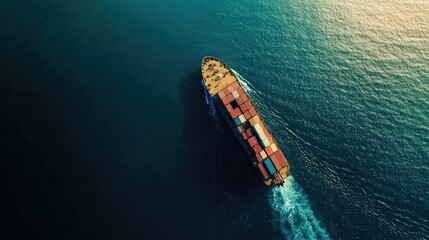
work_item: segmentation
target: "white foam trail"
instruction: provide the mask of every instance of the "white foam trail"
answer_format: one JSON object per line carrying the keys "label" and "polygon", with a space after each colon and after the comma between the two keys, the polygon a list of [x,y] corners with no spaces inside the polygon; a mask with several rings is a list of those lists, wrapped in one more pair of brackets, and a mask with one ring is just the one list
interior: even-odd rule
{"label": "white foam trail", "polygon": [[255,92],[253,85],[246,79],[243,77],[237,72],[233,69],[232,70],[237,77],[237,79],[238,79],[240,83],[246,91],[246,92],[250,93],[251,92]]}
{"label": "white foam trail", "polygon": [[221,127],[218,120],[218,114],[214,105],[213,99],[210,95],[204,83],[204,81],[202,78],[201,83],[202,85],[204,90],[206,103],[209,108],[209,115],[211,116],[211,120],[210,122],[211,126],[218,130],[221,130]]}
{"label": "white foam trail", "polygon": [[287,178],[283,187],[273,188],[270,196],[273,210],[274,218],[280,225],[280,229],[283,235],[286,239],[330,239],[330,238],[325,229],[320,224],[311,208],[310,202],[300,186],[295,182],[292,176]]}
{"label": "white foam trail", "polygon": [[[298,183],[295,182],[293,177],[291,176],[286,179],[284,186],[279,188],[273,188],[270,197],[275,222],[279,224],[278,226],[285,239],[294,239],[298,240],[305,239],[321,239],[325,240],[330,238],[327,232],[321,225],[311,208],[311,205],[306,195]],[[234,70],[232,70],[235,74],[243,87],[246,91],[254,100],[263,101],[261,97],[261,93],[255,89],[251,83]],[[259,105],[264,106],[264,104],[260,104]]]}

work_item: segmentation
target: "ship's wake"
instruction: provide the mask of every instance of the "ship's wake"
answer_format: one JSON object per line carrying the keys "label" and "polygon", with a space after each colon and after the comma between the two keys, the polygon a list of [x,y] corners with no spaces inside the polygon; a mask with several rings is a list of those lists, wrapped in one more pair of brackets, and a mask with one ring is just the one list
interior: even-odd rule
{"label": "ship's wake", "polygon": [[272,204],[272,209],[275,222],[280,225],[280,230],[285,238],[286,239],[330,239],[330,238],[325,229],[321,225],[311,208],[310,202],[300,186],[295,182],[292,176],[287,178],[283,187],[277,187],[272,189],[270,193],[270,201]]}
{"label": "ship's wake", "polygon": [[[271,203],[274,220],[277,226],[283,235],[285,239],[331,239],[325,230],[321,225],[311,208],[311,205],[305,193],[292,176],[291,176],[286,179],[284,187],[274,188],[270,191],[270,203]],[[233,70],[238,79],[245,90],[250,95],[255,104],[261,107],[265,107],[267,106],[260,101],[263,101],[263,94],[256,90],[250,82],[239,74],[237,71]]]}
{"label": "ship's wake", "polygon": [[[273,187],[270,191],[269,199],[272,207],[273,219],[275,224],[274,228],[278,229],[281,232],[285,239],[294,239],[298,240],[303,239],[330,239],[328,234],[314,214],[307,196],[299,185],[292,176],[287,178],[283,187]],[[255,103],[263,100],[261,93],[255,90],[252,84],[237,72],[233,70],[243,87]],[[203,82],[202,81],[206,96],[206,102],[209,107],[209,113],[215,123],[218,121],[218,115],[208,92]]]}

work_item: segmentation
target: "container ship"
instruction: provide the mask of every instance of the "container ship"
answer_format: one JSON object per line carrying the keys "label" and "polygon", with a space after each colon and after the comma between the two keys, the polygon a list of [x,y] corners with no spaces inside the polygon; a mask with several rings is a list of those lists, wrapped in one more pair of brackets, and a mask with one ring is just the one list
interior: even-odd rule
{"label": "container ship", "polygon": [[214,106],[223,117],[235,136],[254,167],[266,185],[274,184],[278,186],[282,186],[285,180],[289,175],[289,164],[274,138],[254,106],[248,95],[235,74],[225,63],[218,59],[213,57],[208,56],[203,58],[201,67],[203,79],[207,92],[213,100]]}

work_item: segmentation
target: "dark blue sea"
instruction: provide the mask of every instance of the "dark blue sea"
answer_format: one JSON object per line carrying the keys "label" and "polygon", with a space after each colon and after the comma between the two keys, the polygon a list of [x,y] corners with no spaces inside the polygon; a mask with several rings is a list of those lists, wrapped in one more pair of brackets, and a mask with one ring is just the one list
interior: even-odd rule
{"label": "dark blue sea", "polygon": [[[429,239],[429,2],[424,0],[343,1],[339,0],[271,0],[215,1],[81,0],[69,1],[47,0],[0,0],[0,217],[0,239],[274,239]],[[265,187],[224,122],[206,103],[201,81],[200,64],[205,55],[217,56],[234,69],[289,161],[292,175],[283,188]]]}

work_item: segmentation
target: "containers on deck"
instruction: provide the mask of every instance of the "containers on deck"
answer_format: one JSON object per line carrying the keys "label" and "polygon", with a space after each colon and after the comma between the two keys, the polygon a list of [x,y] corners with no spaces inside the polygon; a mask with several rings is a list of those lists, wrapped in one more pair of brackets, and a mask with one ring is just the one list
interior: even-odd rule
{"label": "containers on deck", "polygon": [[286,165],[282,157],[276,156],[278,157],[269,158],[279,150],[271,135],[251,102],[250,101],[246,93],[242,87],[234,81],[234,83],[225,88],[218,93],[218,95],[222,103],[235,125],[243,141],[247,142],[248,146],[252,149],[252,153],[258,162],[264,162],[265,166],[270,170],[276,169],[279,170]]}
{"label": "containers on deck", "polygon": [[266,184],[269,185],[273,182],[280,185],[289,174],[289,166],[286,159],[268,130],[245,91],[236,79],[224,87],[212,96],[215,100],[215,105],[220,111],[226,119],[243,148],[246,153],[250,158]]}
{"label": "containers on deck", "polygon": [[276,169],[271,161],[270,157],[269,159],[268,157],[265,161],[264,159],[264,164],[270,174],[273,175],[276,171]]}

